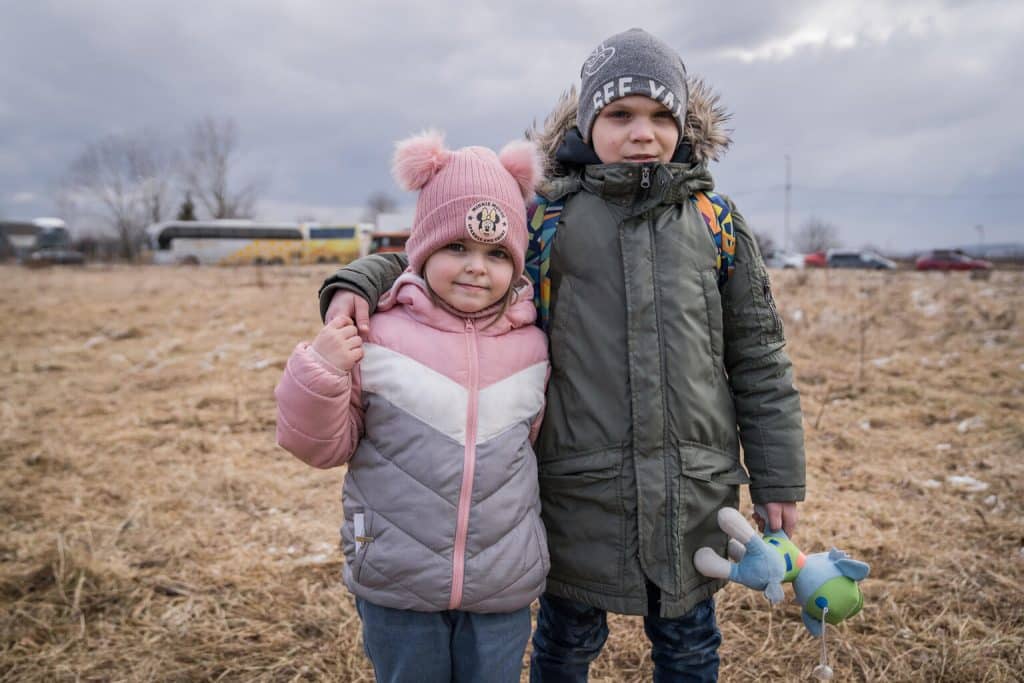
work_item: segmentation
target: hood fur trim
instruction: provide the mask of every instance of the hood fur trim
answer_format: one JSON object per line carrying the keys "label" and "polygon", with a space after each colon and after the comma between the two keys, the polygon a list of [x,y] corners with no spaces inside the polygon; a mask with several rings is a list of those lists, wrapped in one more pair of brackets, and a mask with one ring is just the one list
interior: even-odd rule
{"label": "hood fur trim", "polygon": [[[731,144],[731,130],[725,126],[732,116],[721,103],[719,95],[713,92],[703,79],[692,76],[688,78],[689,98],[683,139],[691,144],[693,160],[698,163],[718,161]],[[545,176],[549,178],[565,175],[566,171],[555,159],[555,154],[562,142],[565,133],[576,125],[578,93],[575,85],[562,93],[552,111],[546,118],[542,130],[535,125],[526,132],[526,137],[535,143],[543,156],[545,164]]]}

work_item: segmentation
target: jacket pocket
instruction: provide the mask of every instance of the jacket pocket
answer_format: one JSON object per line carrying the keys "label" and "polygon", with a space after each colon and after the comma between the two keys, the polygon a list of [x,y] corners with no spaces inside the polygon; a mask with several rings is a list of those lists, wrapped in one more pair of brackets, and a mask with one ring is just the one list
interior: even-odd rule
{"label": "jacket pocket", "polygon": [[777,343],[784,340],[784,331],[782,322],[772,293],[769,276],[766,269],[759,263],[754,266],[754,272],[751,277],[752,295],[760,326],[762,343],[767,344]]}
{"label": "jacket pocket", "polygon": [[551,563],[550,558],[546,531],[542,520],[539,515],[535,515],[533,521],[533,526],[535,538],[539,549],[542,567],[545,575],[549,572]]}
{"label": "jacket pocket", "polygon": [[707,580],[693,568],[692,559],[698,547],[709,546],[724,555],[727,548],[728,536],[718,528],[717,511],[723,507],[737,507],[739,500],[738,486],[749,483],[749,477],[737,458],[728,453],[698,444],[680,443],[677,449],[680,471],[677,493],[678,509],[676,532],[674,536],[681,567],[679,590],[684,592],[694,585]]}
{"label": "jacket pocket", "polygon": [[723,310],[721,294],[718,287],[718,275],[716,270],[701,270],[702,287],[705,300],[707,320],[707,326],[712,377],[717,378],[724,376],[723,364],[724,344],[724,333]]}
{"label": "jacket pocket", "polygon": [[373,512],[367,509],[356,509],[351,520],[346,520],[342,530],[342,537],[346,560],[350,566],[353,579],[358,583],[362,583],[361,576],[363,565],[374,543],[375,526]]}
{"label": "jacket pocket", "polygon": [[558,344],[549,344],[552,357],[552,366],[555,371],[562,366],[565,360],[565,354],[559,352],[567,341],[564,336],[573,312],[574,299],[571,278],[563,276],[559,284],[557,295],[557,299],[552,302],[553,306],[550,312],[551,322],[549,333],[551,339],[559,338]]}
{"label": "jacket pocket", "polygon": [[621,448],[569,456],[541,464],[539,474],[543,521],[548,541],[551,578],[575,586],[620,590],[625,549],[625,516],[623,510],[621,473],[623,457]]}

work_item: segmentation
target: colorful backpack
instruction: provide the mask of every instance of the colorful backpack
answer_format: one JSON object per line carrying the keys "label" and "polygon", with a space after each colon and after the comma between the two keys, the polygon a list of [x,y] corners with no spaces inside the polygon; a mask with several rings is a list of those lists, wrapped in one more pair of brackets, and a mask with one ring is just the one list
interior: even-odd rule
{"label": "colorful backpack", "polygon": [[[534,285],[534,301],[537,308],[537,324],[544,330],[548,329],[551,282],[549,274],[551,248],[557,229],[559,218],[564,206],[564,199],[550,201],[539,195],[528,209],[528,225],[529,237],[526,259],[526,271]],[[720,290],[724,287],[734,269],[736,243],[731,213],[728,203],[720,196],[711,192],[697,192],[690,197],[703,218],[718,249],[716,264],[718,272],[718,285]]]}

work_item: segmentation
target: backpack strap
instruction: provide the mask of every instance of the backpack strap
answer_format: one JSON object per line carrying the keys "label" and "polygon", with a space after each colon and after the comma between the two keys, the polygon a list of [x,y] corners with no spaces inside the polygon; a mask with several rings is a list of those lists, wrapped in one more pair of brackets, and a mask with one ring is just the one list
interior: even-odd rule
{"label": "backpack strap", "polygon": [[716,193],[702,191],[691,195],[691,199],[695,204],[704,220],[718,249],[716,264],[718,272],[718,285],[720,290],[725,286],[735,267],[736,240],[731,212],[728,202]]}
{"label": "backpack strap", "polygon": [[[551,284],[549,273],[551,248],[557,229],[559,219],[564,206],[564,198],[549,200],[538,194],[527,210],[528,243],[525,264],[526,274],[534,285],[534,302],[537,309],[537,325],[547,331],[550,313]],[[736,243],[730,206],[721,196],[710,192],[697,192],[691,196],[716,244],[718,251],[716,262],[719,289],[723,288],[734,271]]]}
{"label": "backpack strap", "polygon": [[525,269],[534,286],[534,302],[537,309],[537,325],[547,331],[550,313],[551,284],[549,274],[551,245],[557,229],[558,221],[564,205],[564,199],[551,201],[538,194],[527,212],[528,243],[525,264]]}

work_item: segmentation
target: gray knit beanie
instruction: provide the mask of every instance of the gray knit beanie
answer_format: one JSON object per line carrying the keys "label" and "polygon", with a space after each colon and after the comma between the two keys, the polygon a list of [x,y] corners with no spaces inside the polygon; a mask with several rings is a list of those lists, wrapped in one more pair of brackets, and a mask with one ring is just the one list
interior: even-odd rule
{"label": "gray knit beanie", "polygon": [[687,108],[688,91],[685,67],[678,53],[665,43],[638,27],[606,38],[588,57],[581,70],[581,85],[577,119],[577,125],[585,142],[591,143],[590,134],[597,115],[604,106],[618,99],[632,95],[642,95],[658,101],[671,111],[679,128],[681,142]]}

